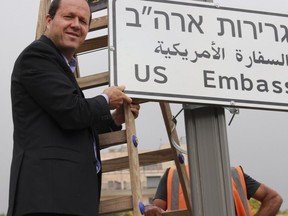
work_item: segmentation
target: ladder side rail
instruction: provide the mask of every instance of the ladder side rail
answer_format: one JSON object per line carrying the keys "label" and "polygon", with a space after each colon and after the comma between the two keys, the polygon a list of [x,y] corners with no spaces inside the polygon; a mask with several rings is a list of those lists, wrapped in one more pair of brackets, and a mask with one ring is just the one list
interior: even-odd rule
{"label": "ladder side rail", "polygon": [[39,39],[42,34],[43,34],[46,27],[46,16],[48,13],[49,8],[51,3],[51,0],[40,0],[38,16],[38,20],[37,23],[35,39]]}
{"label": "ladder side rail", "polygon": [[141,216],[141,213],[139,208],[139,204],[142,198],[141,185],[140,174],[140,170],[138,152],[138,142],[136,134],[135,121],[134,117],[127,103],[124,103],[125,122],[127,138],[127,146],[129,161],[130,174],[131,186],[132,197],[133,201],[133,212],[134,216]]}
{"label": "ladder side rail", "polygon": [[173,140],[178,144],[180,143],[178,137],[174,124],[172,120],[173,116],[172,117],[171,109],[169,103],[161,102],[160,101],[160,105],[167,132],[174,157],[175,163],[178,173],[179,178],[182,188],[187,208],[190,213],[191,216],[192,212],[192,206],[190,184],[189,178],[187,173],[186,168],[184,163],[180,163],[178,158],[180,153],[172,144]]}

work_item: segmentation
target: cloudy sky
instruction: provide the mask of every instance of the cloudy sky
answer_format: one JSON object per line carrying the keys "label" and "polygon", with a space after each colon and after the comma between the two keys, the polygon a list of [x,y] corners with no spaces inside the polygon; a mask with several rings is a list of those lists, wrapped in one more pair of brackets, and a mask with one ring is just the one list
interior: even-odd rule
{"label": "cloudy sky", "polygon": [[[287,130],[288,114],[287,112],[240,109],[240,114],[236,116],[230,126],[227,125],[231,165],[236,165],[241,164],[246,172],[259,181],[266,184],[279,192],[285,200],[281,209],[288,209],[288,171],[288,134]],[[1,118],[0,125],[1,132],[0,141],[1,145],[0,158],[0,213],[7,211],[9,179],[9,174],[12,152],[13,141],[12,137],[13,131],[10,95],[10,77],[14,62],[18,55],[35,37],[36,26],[39,4],[39,0],[27,0],[23,1],[3,1],[0,17],[2,21],[2,33],[0,42],[1,46],[0,55],[2,69],[0,91],[2,101],[0,114]],[[140,144],[140,148],[147,149],[158,149],[160,144],[169,142],[165,130],[158,103],[142,104],[141,115],[137,121],[137,132]],[[265,0],[217,0],[220,5],[240,8],[244,8],[288,14],[288,0],[275,0],[271,1]],[[185,137],[184,123],[182,114],[178,119],[178,125],[177,130],[180,137]],[[174,116],[181,109],[181,105],[172,106]],[[99,66],[107,70],[107,66],[100,61]],[[226,118],[228,122],[232,116],[227,112]]]}

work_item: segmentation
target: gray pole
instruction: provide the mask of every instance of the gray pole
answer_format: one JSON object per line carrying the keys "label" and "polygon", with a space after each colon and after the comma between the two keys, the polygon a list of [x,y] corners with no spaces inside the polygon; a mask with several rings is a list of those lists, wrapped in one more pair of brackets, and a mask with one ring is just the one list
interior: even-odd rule
{"label": "gray pole", "polygon": [[[197,108],[191,105],[184,105],[185,126],[187,141],[188,159],[190,176],[192,207],[193,216],[235,216],[235,210],[232,193],[232,188],[230,170],[230,165],[228,145],[226,129],[226,125],[224,108],[207,107]],[[213,2],[213,0],[198,0],[205,2]]]}
{"label": "gray pole", "polygon": [[189,167],[193,216],[235,216],[235,209],[233,201],[230,171],[230,166],[225,117],[224,108],[206,107],[197,107],[190,105],[184,105],[185,126],[186,132],[188,159]]}

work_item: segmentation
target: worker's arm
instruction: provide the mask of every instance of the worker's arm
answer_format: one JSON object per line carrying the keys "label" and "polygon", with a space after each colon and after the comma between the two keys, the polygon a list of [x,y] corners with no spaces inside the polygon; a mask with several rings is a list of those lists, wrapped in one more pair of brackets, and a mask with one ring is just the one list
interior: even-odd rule
{"label": "worker's arm", "polygon": [[283,201],[281,196],[275,191],[267,186],[263,184],[261,184],[255,193],[252,197],[257,200],[261,202],[260,208],[259,209],[255,216],[275,216],[278,212],[280,208]]}
{"label": "worker's arm", "polygon": [[166,209],[166,201],[159,199],[154,199],[152,205],[149,205],[145,206],[145,216],[161,216],[164,211],[163,209]]}
{"label": "worker's arm", "polygon": [[167,208],[167,202],[161,199],[154,199],[153,201],[153,205],[158,207],[164,210],[168,209]]}

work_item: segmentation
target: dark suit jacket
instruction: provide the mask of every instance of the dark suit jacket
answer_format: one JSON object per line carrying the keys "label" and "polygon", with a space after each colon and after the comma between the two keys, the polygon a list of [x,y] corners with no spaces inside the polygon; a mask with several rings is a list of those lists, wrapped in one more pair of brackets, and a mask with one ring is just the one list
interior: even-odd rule
{"label": "dark suit jacket", "polygon": [[[32,43],[21,53],[15,63],[11,81],[11,88],[12,108],[14,127],[14,145],[11,172],[9,202],[8,216],[16,216],[33,212],[49,212],[91,216],[98,215],[98,208],[101,179],[101,174],[96,173],[92,134],[93,130],[97,141],[97,133],[109,131],[115,127],[107,102],[103,96],[97,96],[93,98],[85,99],[69,67],[62,56],[52,42],[47,37],[43,36],[38,40]],[[100,158],[98,146],[98,157]]]}

